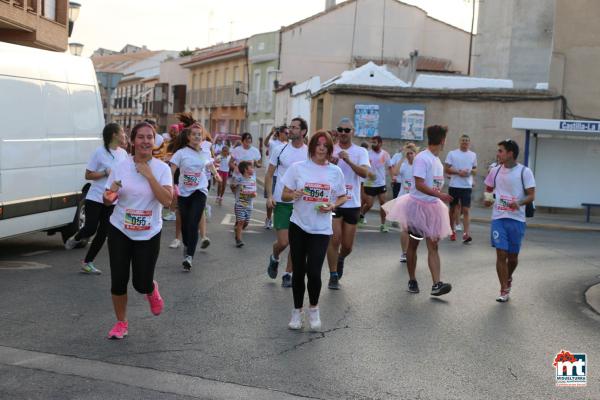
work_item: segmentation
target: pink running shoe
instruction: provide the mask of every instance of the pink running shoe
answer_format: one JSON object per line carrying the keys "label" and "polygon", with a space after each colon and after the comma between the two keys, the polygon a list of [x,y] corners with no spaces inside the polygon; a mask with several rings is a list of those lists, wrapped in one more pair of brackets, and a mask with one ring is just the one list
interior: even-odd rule
{"label": "pink running shoe", "polygon": [[151,312],[156,316],[160,315],[164,307],[164,302],[159,292],[158,287],[158,283],[155,281],[153,281],[153,285],[154,289],[151,294],[147,294],[146,297],[150,304]]}
{"label": "pink running shoe", "polygon": [[110,339],[122,339],[128,335],[128,321],[117,321],[117,322],[114,326],[110,331],[108,335],[109,340]]}

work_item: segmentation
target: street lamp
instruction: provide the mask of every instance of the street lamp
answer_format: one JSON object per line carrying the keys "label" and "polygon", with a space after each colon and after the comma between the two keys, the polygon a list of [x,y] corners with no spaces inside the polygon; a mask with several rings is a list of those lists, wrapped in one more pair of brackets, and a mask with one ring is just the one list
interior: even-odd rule
{"label": "street lamp", "polygon": [[84,45],[80,43],[76,43],[72,42],[73,43],[69,43],[69,50],[72,55],[77,56],[81,56]]}
{"label": "street lamp", "polygon": [[68,13],[69,26],[68,35],[70,37],[72,33],[73,29],[74,23],[78,18],[81,6],[81,4],[74,2],[69,2]]}

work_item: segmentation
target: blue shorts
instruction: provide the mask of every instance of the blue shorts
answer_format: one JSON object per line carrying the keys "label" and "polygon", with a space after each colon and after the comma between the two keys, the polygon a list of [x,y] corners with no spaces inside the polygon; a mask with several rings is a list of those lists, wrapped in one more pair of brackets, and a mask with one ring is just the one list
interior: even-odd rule
{"label": "blue shorts", "polygon": [[249,222],[251,217],[252,211],[252,207],[245,206],[241,204],[235,202],[234,209],[236,220],[236,222],[243,221]]}
{"label": "blue shorts", "polygon": [[526,224],[523,222],[508,218],[497,219],[492,220],[491,229],[491,246],[501,250],[507,251],[510,254],[518,254],[521,246],[522,240],[525,234]]}

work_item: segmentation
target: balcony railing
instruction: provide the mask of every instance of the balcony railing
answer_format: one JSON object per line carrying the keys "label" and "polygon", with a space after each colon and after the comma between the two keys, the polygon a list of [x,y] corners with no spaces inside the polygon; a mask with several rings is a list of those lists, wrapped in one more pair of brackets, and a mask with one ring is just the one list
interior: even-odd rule
{"label": "balcony railing", "polygon": [[188,108],[197,107],[233,106],[245,106],[247,103],[246,95],[242,93],[247,91],[246,85],[242,85],[238,86],[240,92],[236,96],[236,86],[232,85],[227,85],[214,88],[195,89],[191,91],[191,95],[187,96]]}

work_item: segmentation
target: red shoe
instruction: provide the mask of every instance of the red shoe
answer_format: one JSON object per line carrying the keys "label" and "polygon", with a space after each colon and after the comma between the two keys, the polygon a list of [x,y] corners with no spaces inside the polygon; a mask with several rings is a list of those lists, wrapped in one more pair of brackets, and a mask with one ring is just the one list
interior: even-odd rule
{"label": "red shoe", "polygon": [[153,281],[153,285],[154,289],[151,294],[145,295],[150,304],[151,312],[156,316],[160,315],[162,311],[164,306],[164,302],[160,294],[158,289],[158,285],[156,281]]}
{"label": "red shoe", "polygon": [[456,241],[456,232],[455,234],[454,230],[450,236],[450,241]]}

